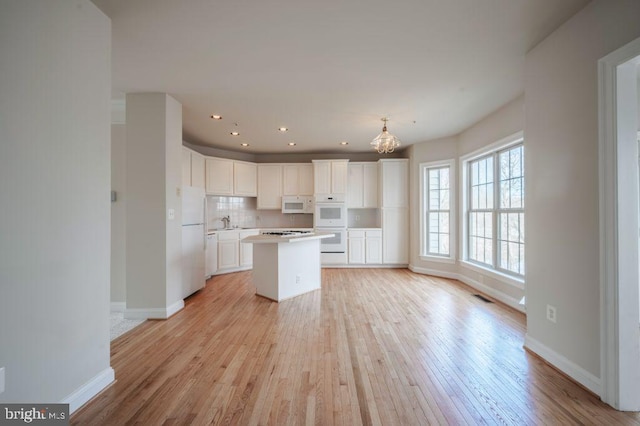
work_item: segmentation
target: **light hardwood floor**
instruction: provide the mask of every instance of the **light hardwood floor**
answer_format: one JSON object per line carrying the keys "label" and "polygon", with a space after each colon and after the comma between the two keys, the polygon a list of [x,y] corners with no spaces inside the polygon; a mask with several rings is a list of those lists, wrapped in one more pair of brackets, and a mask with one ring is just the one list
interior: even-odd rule
{"label": "light hardwood floor", "polygon": [[456,281],[414,274],[405,269],[323,269],[322,289],[278,304],[254,295],[250,271],[225,275],[208,280],[206,288],[187,300],[185,309],[166,321],[149,321],[111,342],[111,362],[117,381],[70,418],[72,424],[105,425],[243,424],[346,425],[506,424],[513,425],[566,424],[640,424],[640,414],[615,411],[533,355],[524,350],[525,316],[498,303],[486,303],[473,296],[474,290]]}

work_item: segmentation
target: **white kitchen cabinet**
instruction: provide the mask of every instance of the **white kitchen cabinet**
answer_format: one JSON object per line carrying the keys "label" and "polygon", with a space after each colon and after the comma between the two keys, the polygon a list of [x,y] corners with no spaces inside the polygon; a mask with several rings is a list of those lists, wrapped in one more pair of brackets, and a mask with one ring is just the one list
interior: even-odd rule
{"label": "white kitchen cabinet", "polygon": [[195,152],[191,152],[191,186],[202,188],[205,188],[205,158],[202,154]]}
{"label": "white kitchen cabinet", "polygon": [[217,231],[218,243],[218,268],[216,274],[221,274],[251,269],[253,265],[253,248],[252,244],[244,243],[239,242],[244,238],[253,235],[259,235],[259,229],[248,229],[246,230],[235,229],[231,230]]}
{"label": "white kitchen cabinet", "polygon": [[382,208],[382,262],[385,264],[408,264],[408,248],[409,244],[408,227],[408,208]]}
{"label": "white kitchen cabinet", "polygon": [[312,160],[314,171],[314,195],[346,195],[347,187],[347,168],[348,160]]}
{"label": "white kitchen cabinet", "polygon": [[379,228],[372,230],[348,230],[348,260],[349,264],[382,264],[382,232]]}
{"label": "white kitchen cabinet", "polygon": [[348,264],[365,264],[365,231],[354,231],[348,230]]}
{"label": "white kitchen cabinet", "polygon": [[370,264],[382,264],[382,230],[374,230],[372,231],[366,231],[365,240],[365,263]]}
{"label": "white kitchen cabinet", "polygon": [[[240,261],[240,267],[246,267],[251,268],[253,265],[253,244],[249,243],[244,243],[240,242],[240,253],[239,251]],[[251,230],[245,230],[239,232],[239,239],[240,241],[245,238],[251,236],[255,235],[259,235],[259,230],[255,229]]]}
{"label": "white kitchen cabinet", "polygon": [[378,163],[368,162],[370,163],[348,163],[347,203],[348,208],[378,208]]}
{"label": "white kitchen cabinet", "polygon": [[205,188],[205,161],[204,156],[183,146],[182,149],[182,186],[192,186],[201,188]]}
{"label": "white kitchen cabinet", "polygon": [[205,258],[205,276],[209,277],[213,275],[217,272],[218,258],[218,242],[216,234],[211,234],[207,236],[207,242]]}
{"label": "white kitchen cabinet", "polygon": [[239,243],[237,239],[235,240],[228,240],[218,241],[218,270],[221,271],[227,269],[235,268],[239,267]]}
{"label": "white kitchen cabinet", "polygon": [[314,186],[313,165],[310,163],[301,163],[297,164],[286,164],[282,166],[283,172],[283,188],[282,195],[291,196],[299,196],[303,195],[310,196],[314,194]]}
{"label": "white kitchen cabinet", "polygon": [[276,209],[280,210],[282,207],[282,175],[283,167],[279,164],[258,164],[257,173],[258,186],[257,209]]}
{"label": "white kitchen cabinet", "polygon": [[205,189],[208,194],[219,195],[233,195],[234,185],[234,164],[233,160],[209,157],[205,159],[205,166],[206,184]]}
{"label": "white kitchen cabinet", "polygon": [[381,200],[380,201],[380,207],[385,208],[389,207],[396,208],[407,208],[409,203],[408,184],[408,159],[384,159],[379,161],[379,179]]}
{"label": "white kitchen cabinet", "polygon": [[257,194],[257,165],[253,163],[234,161],[233,167],[234,167],[233,177],[234,181],[234,195],[241,196],[250,196],[255,197]]}

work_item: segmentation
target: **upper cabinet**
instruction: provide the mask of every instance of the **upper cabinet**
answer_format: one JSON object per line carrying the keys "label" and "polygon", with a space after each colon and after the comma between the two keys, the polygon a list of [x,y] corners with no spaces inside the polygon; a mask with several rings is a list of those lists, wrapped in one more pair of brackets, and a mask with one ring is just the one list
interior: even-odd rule
{"label": "upper cabinet", "polygon": [[298,163],[294,164],[285,164],[282,166],[283,180],[283,188],[282,195],[291,196],[299,196],[303,195],[312,196],[314,192],[314,180],[313,165],[310,163]]}
{"label": "upper cabinet", "polygon": [[234,161],[226,159],[208,157],[205,159],[206,191],[207,193],[215,195],[233,195],[234,187]]}
{"label": "upper cabinet", "polygon": [[205,188],[205,163],[204,156],[183,146],[182,149],[182,186],[191,186]]}
{"label": "upper cabinet", "polygon": [[244,196],[250,196],[255,197],[257,194],[257,187],[256,164],[240,161],[210,157],[205,157],[206,192],[213,195]]}
{"label": "upper cabinet", "polygon": [[257,165],[253,163],[234,161],[234,195],[241,196],[249,196],[253,197],[257,196]]}
{"label": "upper cabinet", "polygon": [[385,159],[379,161],[379,182],[380,188],[379,192],[381,198],[380,203],[380,207],[384,208],[393,207],[408,207],[409,203],[408,184],[408,159]]}
{"label": "upper cabinet", "polygon": [[279,164],[258,164],[257,169],[258,184],[257,209],[282,209],[282,204],[281,198],[282,196],[282,179],[283,167]]}
{"label": "upper cabinet", "polygon": [[314,195],[319,196],[345,195],[347,191],[347,168],[348,160],[313,160],[314,180]]}
{"label": "upper cabinet", "polygon": [[378,164],[374,162],[368,162],[364,163],[348,163],[348,180],[347,203],[348,208],[378,208]]}

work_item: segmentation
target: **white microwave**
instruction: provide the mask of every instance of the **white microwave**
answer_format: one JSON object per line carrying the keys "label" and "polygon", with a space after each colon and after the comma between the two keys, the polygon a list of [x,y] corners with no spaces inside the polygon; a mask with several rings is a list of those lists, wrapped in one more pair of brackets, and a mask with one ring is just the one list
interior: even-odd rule
{"label": "white microwave", "polygon": [[297,196],[282,196],[282,213],[303,213],[312,214],[314,206],[313,197]]}

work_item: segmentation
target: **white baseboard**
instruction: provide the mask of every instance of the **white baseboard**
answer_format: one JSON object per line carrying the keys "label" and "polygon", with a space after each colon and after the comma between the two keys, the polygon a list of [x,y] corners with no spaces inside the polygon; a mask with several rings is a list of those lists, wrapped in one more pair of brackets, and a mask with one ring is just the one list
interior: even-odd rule
{"label": "white baseboard", "polygon": [[115,374],[113,369],[110,367],[101,372],[82,386],[61,401],[60,403],[69,404],[69,412],[71,414],[111,384],[115,379]]}
{"label": "white baseboard", "polygon": [[165,308],[141,308],[125,309],[124,314],[124,319],[166,319],[170,317],[184,308],[184,300],[179,300],[171,305]]}
{"label": "white baseboard", "polygon": [[410,265],[409,268],[412,272],[458,280],[477,290],[482,292],[503,303],[525,314],[524,306],[520,305],[519,300],[512,297],[491,287],[478,282],[462,274],[451,272],[447,272],[417,267]]}
{"label": "white baseboard", "polygon": [[113,312],[124,312],[126,308],[126,302],[111,302],[110,305],[110,311]]}
{"label": "white baseboard", "polygon": [[562,355],[554,351],[527,334],[525,337],[525,347],[536,354],[586,388],[597,395],[601,397],[602,387],[601,379],[595,376],[571,361]]}
{"label": "white baseboard", "polygon": [[409,265],[408,269],[413,272],[423,274],[458,280],[459,274],[451,272],[447,272],[441,271],[425,268],[417,267],[413,265]]}
{"label": "white baseboard", "polygon": [[407,268],[407,265],[397,264],[326,264],[321,266],[324,268],[353,268],[357,269],[374,268],[381,269],[379,268],[384,268],[403,269]]}

